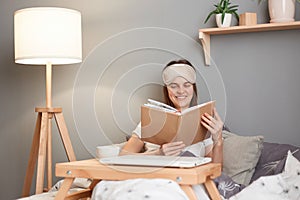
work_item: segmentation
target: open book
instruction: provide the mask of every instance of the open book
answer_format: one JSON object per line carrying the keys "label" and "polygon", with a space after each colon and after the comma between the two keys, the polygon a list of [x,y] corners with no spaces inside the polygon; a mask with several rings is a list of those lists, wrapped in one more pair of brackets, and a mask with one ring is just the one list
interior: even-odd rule
{"label": "open book", "polygon": [[141,136],[143,141],[145,141],[160,145],[171,142],[179,141],[183,141],[186,145],[190,145],[198,142],[204,140],[207,130],[201,123],[201,116],[205,113],[212,115],[215,105],[215,101],[211,101],[191,107],[181,112],[172,107],[168,105],[154,100],[148,99],[148,103],[143,105],[141,108]]}

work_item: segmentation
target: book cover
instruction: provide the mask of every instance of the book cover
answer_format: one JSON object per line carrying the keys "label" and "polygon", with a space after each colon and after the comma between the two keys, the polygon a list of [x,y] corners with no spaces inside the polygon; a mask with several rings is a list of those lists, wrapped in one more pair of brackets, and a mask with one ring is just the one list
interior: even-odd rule
{"label": "book cover", "polygon": [[183,141],[187,146],[201,141],[206,137],[207,130],[201,123],[201,116],[205,113],[212,115],[213,109],[215,106],[215,101],[211,101],[191,107],[181,112],[163,103],[152,100],[148,100],[148,103],[143,105],[141,108],[141,132],[142,140],[145,141],[160,145],[171,142],[179,141]]}

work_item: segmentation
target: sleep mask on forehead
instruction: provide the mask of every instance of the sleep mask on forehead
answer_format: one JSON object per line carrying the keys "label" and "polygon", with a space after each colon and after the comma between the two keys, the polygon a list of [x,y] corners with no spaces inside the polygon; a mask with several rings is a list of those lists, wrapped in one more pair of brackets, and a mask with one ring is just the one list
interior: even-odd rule
{"label": "sleep mask on forehead", "polygon": [[172,64],[174,65],[167,66],[163,71],[162,75],[163,81],[165,85],[169,85],[174,79],[178,77],[182,77],[192,84],[194,84],[196,80],[196,73],[194,69],[194,68],[189,65],[185,64]]}

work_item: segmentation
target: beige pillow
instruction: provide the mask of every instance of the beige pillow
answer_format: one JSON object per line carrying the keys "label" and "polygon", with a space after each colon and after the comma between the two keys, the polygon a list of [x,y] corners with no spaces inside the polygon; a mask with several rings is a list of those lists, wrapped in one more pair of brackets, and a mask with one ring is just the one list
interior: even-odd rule
{"label": "beige pillow", "polygon": [[255,170],[255,167],[261,154],[261,152],[263,145],[263,136],[240,136],[233,133],[227,131],[223,131],[224,144],[223,149],[224,158],[223,161],[223,172],[232,178],[236,182],[241,184],[248,185]]}

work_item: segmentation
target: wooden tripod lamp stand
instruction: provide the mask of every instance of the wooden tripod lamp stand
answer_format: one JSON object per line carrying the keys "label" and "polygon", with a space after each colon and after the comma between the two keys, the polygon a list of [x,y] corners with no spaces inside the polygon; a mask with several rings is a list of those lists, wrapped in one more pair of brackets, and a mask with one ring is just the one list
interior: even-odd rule
{"label": "wooden tripod lamp stand", "polygon": [[15,52],[15,62],[21,64],[46,65],[46,107],[34,109],[38,114],[30,154],[22,195],[29,196],[35,166],[37,161],[36,194],[43,192],[46,161],[47,157],[47,182],[48,180],[47,189],[52,188],[52,147],[51,122],[54,117],[69,161],[75,161],[76,159],[62,112],[62,108],[56,108],[52,107],[51,93],[52,77],[52,65],[59,65],[77,63],[82,62],[81,16],[80,12],[73,10],[63,8],[49,7],[35,7],[33,8],[28,8],[16,11],[14,16]]}

